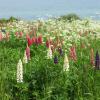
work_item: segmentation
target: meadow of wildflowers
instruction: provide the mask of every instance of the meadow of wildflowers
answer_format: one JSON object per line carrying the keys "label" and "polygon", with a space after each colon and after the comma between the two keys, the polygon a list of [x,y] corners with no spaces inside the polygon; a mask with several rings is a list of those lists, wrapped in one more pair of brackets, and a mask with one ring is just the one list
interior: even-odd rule
{"label": "meadow of wildflowers", "polygon": [[55,19],[50,19],[48,20],[41,20],[29,22],[21,21],[11,22],[4,24],[6,25],[1,26],[0,39],[0,100],[100,100],[100,24],[99,20],[98,22],[90,20],[74,20],[71,22],[64,21]]}

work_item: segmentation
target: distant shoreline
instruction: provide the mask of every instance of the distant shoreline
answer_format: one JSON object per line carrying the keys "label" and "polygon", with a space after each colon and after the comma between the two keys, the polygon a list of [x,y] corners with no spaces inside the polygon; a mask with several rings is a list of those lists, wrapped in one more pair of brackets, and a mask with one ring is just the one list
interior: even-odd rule
{"label": "distant shoreline", "polygon": [[[28,15],[24,15],[22,14],[23,15],[18,15],[17,14],[15,15],[10,14],[12,15],[6,15],[2,17],[0,15],[0,19],[8,19],[12,16],[15,18],[23,20],[30,20],[28,21],[34,20],[43,19],[44,20],[52,18],[57,18],[61,16],[67,15],[73,13],[74,12],[69,13],[61,14],[50,14],[52,15],[48,14],[33,14],[33,17],[32,14]],[[73,14],[75,14],[79,16],[80,18],[85,19],[99,20],[100,20],[100,13],[98,12],[97,12],[94,14],[89,13],[91,14],[85,14],[81,13],[83,14],[75,13]]]}

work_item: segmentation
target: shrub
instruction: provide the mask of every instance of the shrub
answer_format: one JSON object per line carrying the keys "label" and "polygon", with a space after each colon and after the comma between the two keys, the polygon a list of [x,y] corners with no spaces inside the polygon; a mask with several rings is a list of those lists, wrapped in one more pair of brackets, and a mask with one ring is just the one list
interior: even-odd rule
{"label": "shrub", "polygon": [[15,21],[18,21],[18,19],[14,17],[11,16],[9,19],[4,18],[0,19],[0,23],[2,24]]}
{"label": "shrub", "polygon": [[78,15],[74,14],[67,14],[69,15],[64,15],[59,18],[58,19],[58,20],[62,20],[71,22],[73,20],[81,20],[81,19]]}

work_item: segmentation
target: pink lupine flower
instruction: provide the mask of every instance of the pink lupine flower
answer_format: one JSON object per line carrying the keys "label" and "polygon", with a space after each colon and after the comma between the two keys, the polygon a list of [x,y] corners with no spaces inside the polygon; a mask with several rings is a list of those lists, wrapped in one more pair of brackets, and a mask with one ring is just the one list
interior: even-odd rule
{"label": "pink lupine flower", "polygon": [[41,34],[38,38],[38,44],[42,44],[42,36]]}
{"label": "pink lupine flower", "polygon": [[76,51],[75,46],[72,46],[70,49],[70,58],[75,61],[77,60]]}
{"label": "pink lupine flower", "polygon": [[6,34],[6,40],[9,41],[10,36],[8,32]]}
{"label": "pink lupine flower", "polygon": [[28,45],[29,46],[33,45],[32,44],[32,42],[31,38],[29,38],[27,39]]}
{"label": "pink lupine flower", "polygon": [[94,60],[94,51],[95,50],[91,49],[90,54],[90,61],[91,65],[95,66],[94,65],[95,61]]}
{"label": "pink lupine flower", "polygon": [[30,60],[30,49],[28,45],[27,44],[26,52],[27,60]]}
{"label": "pink lupine flower", "polygon": [[19,33],[18,32],[15,32],[15,35],[18,39]]}
{"label": "pink lupine flower", "polygon": [[49,48],[50,44],[49,40],[47,40],[46,43],[46,47]]}
{"label": "pink lupine flower", "polygon": [[39,38],[35,37],[35,44],[38,45],[38,39]]}
{"label": "pink lupine flower", "polygon": [[1,32],[0,35],[0,41],[2,41],[3,37]]}
{"label": "pink lupine flower", "polygon": [[32,44],[35,43],[35,37],[32,37]]}
{"label": "pink lupine flower", "polygon": [[23,37],[23,32],[21,32],[19,34],[21,39],[22,35]]}

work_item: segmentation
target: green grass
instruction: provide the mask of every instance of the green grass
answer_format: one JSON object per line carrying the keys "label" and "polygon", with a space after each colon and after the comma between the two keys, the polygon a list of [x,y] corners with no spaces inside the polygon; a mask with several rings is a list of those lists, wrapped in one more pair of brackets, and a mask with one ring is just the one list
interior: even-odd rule
{"label": "green grass", "polygon": [[[74,61],[70,60],[70,71],[68,72],[64,72],[63,69],[63,62],[64,56],[60,56],[58,53],[58,59],[59,63],[58,64],[54,64],[53,59],[50,60],[46,59],[47,52],[46,51],[47,49],[44,44],[38,46],[34,45],[31,46],[31,59],[28,64],[23,64],[24,72],[24,82],[22,83],[17,83],[16,80],[16,71],[18,60],[23,58],[25,47],[26,49],[26,42],[24,39],[20,39],[20,40],[13,37],[12,39],[11,37],[10,41],[4,41],[0,42],[0,100],[100,100],[100,72],[99,70],[95,70],[90,64],[90,58],[89,60],[90,54],[90,49],[94,47],[94,51],[99,50],[100,53],[100,39],[92,40],[90,38],[89,42],[92,46],[85,48],[80,48],[80,44],[76,44],[77,48],[77,58],[78,58],[77,62],[72,62]],[[69,56],[69,52],[68,50],[68,54]]]}

